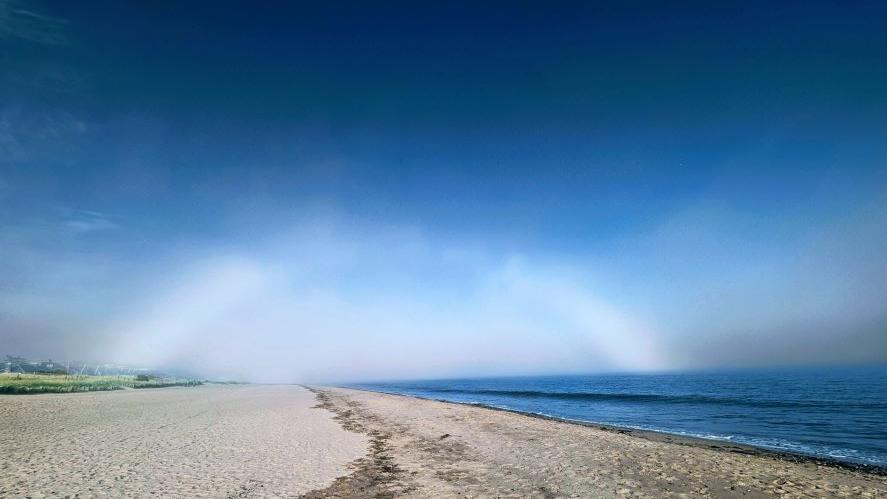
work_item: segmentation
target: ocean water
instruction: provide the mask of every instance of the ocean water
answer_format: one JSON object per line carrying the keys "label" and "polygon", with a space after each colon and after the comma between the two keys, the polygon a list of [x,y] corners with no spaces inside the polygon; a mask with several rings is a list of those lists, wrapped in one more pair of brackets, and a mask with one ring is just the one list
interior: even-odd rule
{"label": "ocean water", "polygon": [[887,367],[868,368],[743,371],[670,374],[582,375],[402,381],[352,384],[355,388],[416,396],[424,398],[482,405],[575,420],[670,433],[738,443],[855,463],[887,466]]}

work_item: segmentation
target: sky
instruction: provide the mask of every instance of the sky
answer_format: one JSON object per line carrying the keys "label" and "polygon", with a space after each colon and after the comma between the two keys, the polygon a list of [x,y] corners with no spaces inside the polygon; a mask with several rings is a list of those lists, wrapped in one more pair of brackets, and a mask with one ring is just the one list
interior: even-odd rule
{"label": "sky", "polygon": [[883,2],[208,2],[0,1],[0,354],[124,363],[230,379],[290,382],[837,364],[887,364],[887,5]]}

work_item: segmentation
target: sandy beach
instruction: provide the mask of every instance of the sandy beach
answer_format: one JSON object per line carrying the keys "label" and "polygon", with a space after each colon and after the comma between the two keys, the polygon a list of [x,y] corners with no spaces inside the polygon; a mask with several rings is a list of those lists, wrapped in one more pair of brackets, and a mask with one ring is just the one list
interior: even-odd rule
{"label": "sandy beach", "polygon": [[0,497],[147,497],[293,497],[331,484],[336,477],[350,473],[347,465],[367,453],[367,436],[343,430],[328,411],[311,408],[316,405],[315,395],[298,386],[217,385],[192,388],[171,388],[64,394],[0,396]]}
{"label": "sandy beach", "polygon": [[887,476],[717,443],[566,423],[491,409],[339,388],[304,388],[296,386],[242,385],[0,397],[2,457],[0,461],[0,497],[148,497],[625,497],[881,497],[887,494]]}
{"label": "sandy beach", "polygon": [[337,388],[322,388],[317,390],[324,406],[335,412],[345,427],[372,437],[371,454],[357,464],[357,471],[314,496],[371,496],[402,495],[420,497],[748,497],[877,497],[887,495],[887,476],[758,452],[751,449],[653,434],[642,435],[561,422],[484,408]]}

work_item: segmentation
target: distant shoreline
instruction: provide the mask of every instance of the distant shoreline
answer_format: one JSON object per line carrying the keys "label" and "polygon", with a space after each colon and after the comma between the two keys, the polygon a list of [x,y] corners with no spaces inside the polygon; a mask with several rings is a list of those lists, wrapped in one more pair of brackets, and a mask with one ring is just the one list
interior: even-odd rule
{"label": "distant shoreline", "polygon": [[25,395],[86,393],[104,391],[114,391],[130,389],[143,389],[177,387],[192,387],[204,384],[204,380],[168,377],[148,376],[114,375],[103,376],[60,374],[32,373],[0,373],[0,395]]}
{"label": "distant shoreline", "polygon": [[778,450],[741,443],[726,442],[721,440],[671,433],[665,431],[647,430],[581,420],[576,420],[520,410],[498,407],[480,403],[461,402],[392,392],[380,391],[357,387],[337,385],[325,385],[331,387],[423,400],[432,401],[455,405],[472,407],[515,414],[528,417],[598,429],[604,431],[628,435],[652,441],[716,450],[722,452],[769,457],[791,462],[806,463],[874,474],[880,476],[887,476],[887,465],[880,466],[875,464],[848,462],[833,458],[815,456],[796,452]]}

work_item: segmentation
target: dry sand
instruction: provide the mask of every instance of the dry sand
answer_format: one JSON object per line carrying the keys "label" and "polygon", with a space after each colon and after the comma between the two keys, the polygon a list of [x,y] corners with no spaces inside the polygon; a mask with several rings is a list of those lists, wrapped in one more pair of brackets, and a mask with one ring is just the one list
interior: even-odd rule
{"label": "dry sand", "polygon": [[302,387],[241,385],[132,390],[109,392],[33,395],[0,395],[0,497],[63,497],[67,495],[125,497],[287,497],[329,486],[336,477],[352,472],[347,464],[367,454],[367,436],[343,430],[328,411],[311,408],[317,403],[314,395]]}
{"label": "dry sand", "polygon": [[561,422],[491,409],[336,388],[322,388],[317,391],[324,406],[335,412],[345,427],[368,435],[372,440],[370,454],[355,464],[355,473],[337,480],[331,487],[312,493],[310,497],[391,496],[444,497],[460,496],[477,497],[773,497],[887,497],[887,476],[760,452],[740,447],[658,435],[642,435]]}
{"label": "dry sand", "polygon": [[753,497],[783,495],[790,497],[887,497],[887,476],[757,452],[744,448],[659,435],[637,434],[561,422],[483,408],[336,388],[318,389],[315,394],[296,386],[210,386],[58,395],[0,396],[0,497],[84,496],[139,497],[457,497],[707,497]]}

